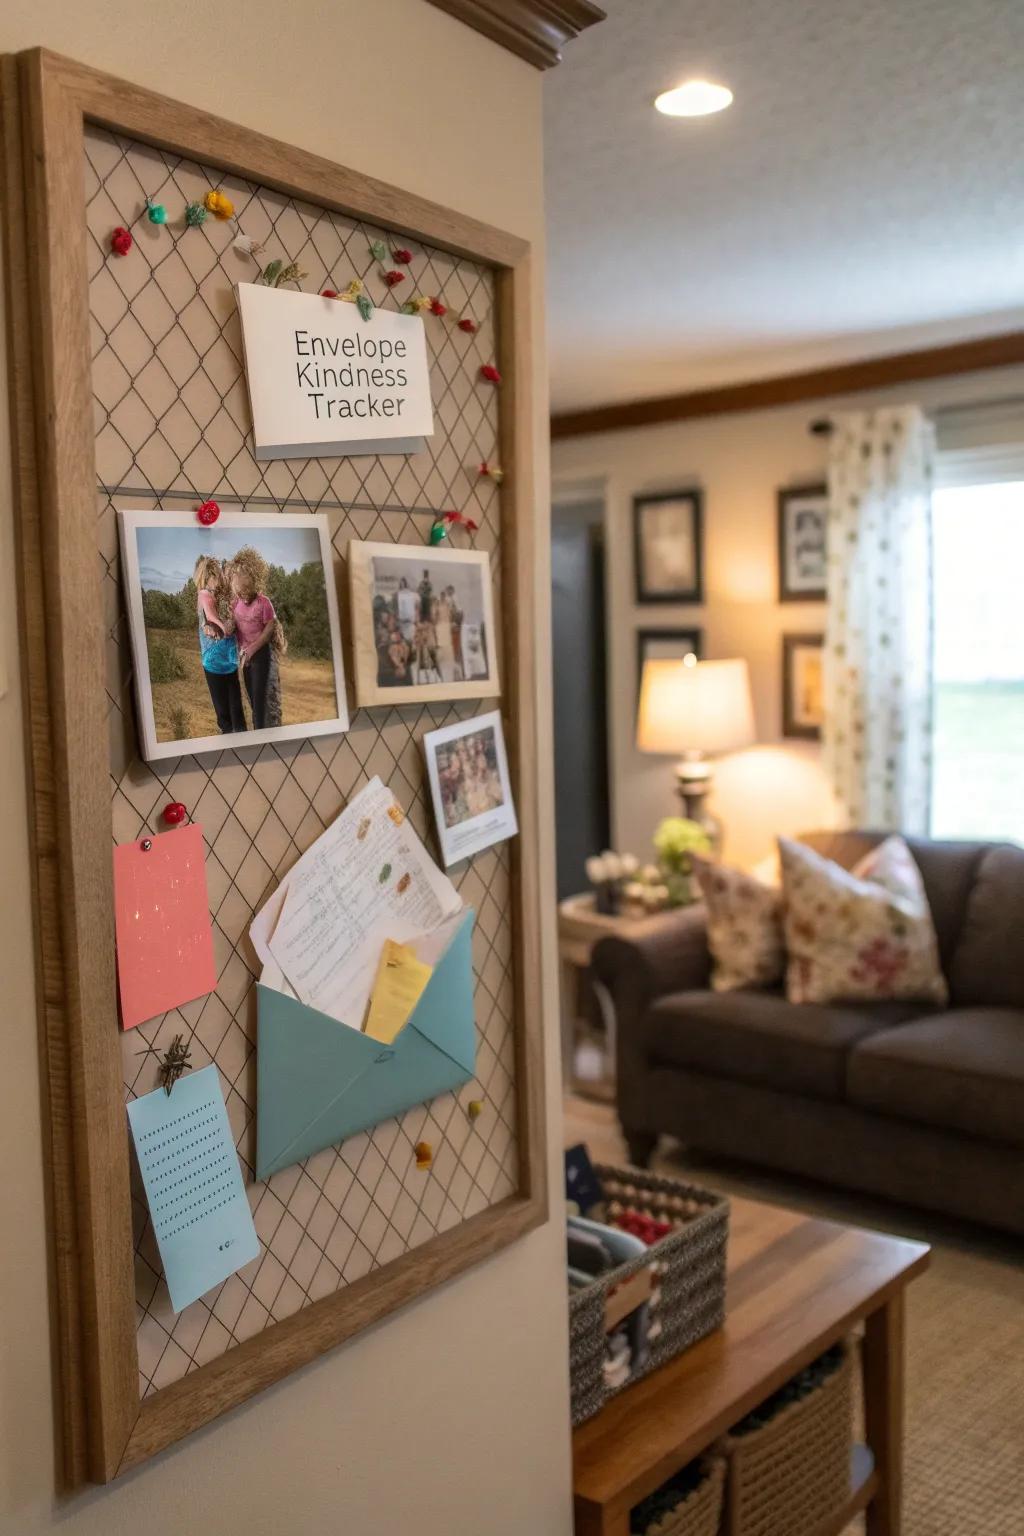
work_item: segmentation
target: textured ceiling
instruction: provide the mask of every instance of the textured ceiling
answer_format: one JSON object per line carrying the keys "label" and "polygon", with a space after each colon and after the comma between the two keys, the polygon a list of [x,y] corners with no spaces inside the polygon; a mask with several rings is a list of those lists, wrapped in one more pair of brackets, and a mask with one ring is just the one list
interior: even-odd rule
{"label": "textured ceiling", "polygon": [[[1024,0],[637,0],[607,0],[608,19],[576,40],[545,81],[550,335],[553,407],[559,410],[723,383],[1024,327]],[[652,110],[653,96],[692,74],[722,80],[735,91],[735,104],[724,115],[675,121]]]}

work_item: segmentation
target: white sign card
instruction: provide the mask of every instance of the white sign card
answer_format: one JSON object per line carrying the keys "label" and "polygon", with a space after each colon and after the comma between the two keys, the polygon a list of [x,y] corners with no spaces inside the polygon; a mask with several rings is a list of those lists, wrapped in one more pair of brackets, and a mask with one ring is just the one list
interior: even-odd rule
{"label": "white sign card", "polygon": [[366,321],[354,303],[254,284],[238,284],[238,301],[253,422],[255,457],[260,461],[285,457],[328,457],[386,452],[406,454],[420,451],[434,427],[424,326],[421,317],[376,308]]}

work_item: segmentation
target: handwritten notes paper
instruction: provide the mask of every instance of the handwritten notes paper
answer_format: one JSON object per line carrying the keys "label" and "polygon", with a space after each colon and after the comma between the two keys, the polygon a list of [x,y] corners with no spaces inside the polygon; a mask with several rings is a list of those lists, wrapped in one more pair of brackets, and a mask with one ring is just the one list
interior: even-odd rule
{"label": "handwritten notes paper", "polygon": [[177,1083],[169,1096],[162,1088],[129,1103],[128,1115],[172,1306],[178,1312],[259,1255],[259,1244],[244,1187],[216,1067],[212,1065]]}
{"label": "handwritten notes paper", "polygon": [[461,899],[449,879],[441,873],[406,820],[389,789],[375,777],[296,864],[253,923],[249,933],[263,964],[278,967],[298,1000],[357,1029],[362,1025],[386,940],[402,945],[435,929],[463,907]]}
{"label": "handwritten notes paper", "polygon": [[128,1029],[214,990],[217,984],[208,901],[202,829],[194,824],[114,848],[114,891],[118,974],[123,1028]]}

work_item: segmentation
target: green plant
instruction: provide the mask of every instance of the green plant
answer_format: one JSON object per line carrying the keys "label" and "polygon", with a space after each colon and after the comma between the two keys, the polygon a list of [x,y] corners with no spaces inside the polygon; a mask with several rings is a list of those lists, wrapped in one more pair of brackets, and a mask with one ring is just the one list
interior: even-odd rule
{"label": "green plant", "polygon": [[671,906],[682,906],[694,901],[693,876],[693,855],[705,855],[711,853],[711,844],[706,831],[697,823],[684,817],[671,817],[663,820],[656,829],[653,839],[664,884],[668,892],[668,901]]}
{"label": "green plant", "polygon": [[147,643],[150,679],[151,683],[166,683],[185,679],[187,674],[183,659],[173,645],[160,637],[149,637]]}
{"label": "green plant", "polygon": [[711,846],[707,833],[697,822],[684,817],[671,817],[663,820],[656,829],[653,841],[662,867],[669,873],[692,874],[692,855],[710,854]]}

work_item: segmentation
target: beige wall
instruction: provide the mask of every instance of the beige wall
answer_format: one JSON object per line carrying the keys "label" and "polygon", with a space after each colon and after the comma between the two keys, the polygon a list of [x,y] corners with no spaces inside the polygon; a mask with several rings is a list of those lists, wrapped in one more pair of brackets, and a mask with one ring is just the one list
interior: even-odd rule
{"label": "beige wall", "polygon": [[[636,628],[703,626],[706,657],[746,656],[750,666],[759,746],[719,762],[713,806],[725,826],[725,857],[750,868],[771,853],[775,836],[831,824],[835,812],[816,744],[781,739],[781,636],[785,631],[820,631],[824,624],[824,604],[777,602],[776,489],[823,478],[826,448],[823,440],[808,433],[809,423],[834,408],[914,398],[930,409],[1024,394],[1024,370],[1010,369],[938,381],[874,395],[585,437],[554,443],[552,458],[555,500],[580,488],[602,487],[606,505],[610,765],[613,839],[618,849],[646,855],[657,820],[678,811],[670,759],[639,754],[632,743],[636,694]],[[705,603],[702,607],[635,606],[630,503],[635,492],[701,485],[705,499]]]}
{"label": "beige wall", "polygon": [[[329,1531],[354,1536],[446,1536],[460,1528],[501,1536],[562,1536],[570,1530],[563,1236],[552,1224],[352,1345],[332,1354],[114,1486],[63,1503],[54,1496],[50,1337],[20,702],[16,682],[0,701],[0,924],[4,1010],[3,1066],[0,1072],[0,1530],[7,1536],[120,1536],[139,1529],[149,1536],[318,1536]],[[237,0],[132,0],[38,0],[3,9],[0,48],[47,46],[406,187],[530,238],[542,256],[540,75],[421,0],[296,0],[286,5]],[[17,680],[6,408],[0,440],[0,654]],[[551,921],[544,930],[552,1173],[560,1163]],[[542,658],[546,658],[547,553],[544,539],[537,563]],[[540,299],[535,308],[539,429],[546,417]],[[549,761],[542,758],[543,818],[550,817]],[[537,461],[542,506],[547,466],[542,446]],[[545,723],[550,710],[546,677],[539,706]]]}

